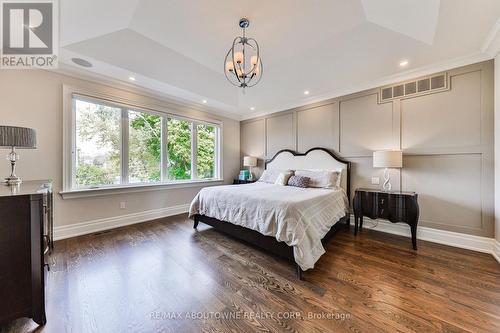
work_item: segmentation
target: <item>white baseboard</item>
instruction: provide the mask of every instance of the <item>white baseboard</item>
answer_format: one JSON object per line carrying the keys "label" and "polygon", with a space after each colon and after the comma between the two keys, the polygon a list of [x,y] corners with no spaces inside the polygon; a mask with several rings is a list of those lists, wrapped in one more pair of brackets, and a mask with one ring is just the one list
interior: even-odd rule
{"label": "white baseboard", "polygon": [[171,216],[188,212],[189,208],[189,204],[181,205],[140,212],[107,218],[88,221],[65,226],[59,226],[54,228],[54,240],[59,240],[78,236],[97,232],[115,228]]}
{"label": "white baseboard", "polygon": [[493,240],[493,249],[492,254],[499,263],[500,263],[500,242],[496,240]]}
{"label": "white baseboard", "polygon": [[[448,231],[426,227],[417,227],[417,239],[451,246],[490,254],[494,256],[496,260],[500,263],[500,243],[493,238],[483,237]],[[364,220],[364,225],[363,229],[371,229],[392,234],[400,235],[407,237],[411,237],[410,229],[409,226],[403,223],[393,223],[382,220]],[[354,225],[354,216],[351,216],[351,225]],[[369,224],[375,223],[375,226],[371,227],[366,222]]]}
{"label": "white baseboard", "polygon": [[[184,213],[188,212],[189,208],[189,204],[175,206],[106,218],[83,222],[66,226],[54,227],[54,239],[59,240],[83,235],[148,221]],[[425,227],[419,227],[417,231],[417,239],[491,254],[500,264],[500,243],[492,238],[483,237],[453,232]],[[366,220],[364,228],[409,237],[411,236],[409,228],[406,224],[400,223],[393,223],[382,220],[370,221]],[[353,215],[351,218],[351,224],[355,224]],[[372,222],[376,223],[374,227],[369,226]]]}

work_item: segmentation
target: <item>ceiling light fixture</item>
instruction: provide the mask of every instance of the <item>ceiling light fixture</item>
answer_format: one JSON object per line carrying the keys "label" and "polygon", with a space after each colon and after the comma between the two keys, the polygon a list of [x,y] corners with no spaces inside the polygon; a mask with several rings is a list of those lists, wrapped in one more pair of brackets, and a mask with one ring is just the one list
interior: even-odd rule
{"label": "ceiling light fixture", "polygon": [[203,104],[207,104],[208,101],[204,99],[203,101],[202,99],[202,102]]}
{"label": "ceiling light fixture", "polygon": [[304,90],[304,95],[309,95],[310,93],[310,91],[306,90],[305,92]]}
{"label": "ceiling light fixture", "polygon": [[76,64],[83,67],[89,68],[93,66],[90,62],[84,59],[80,58],[72,58],[71,61]]}
{"label": "ceiling light fixture", "polygon": [[255,107],[250,107],[250,110],[253,111],[255,110]]}
{"label": "ceiling light fixture", "polygon": [[242,36],[235,37],[231,48],[226,55],[224,72],[226,77],[233,85],[243,88],[255,86],[261,79],[263,70],[262,63],[260,56],[259,45],[255,39],[246,37],[245,30],[249,25],[249,19],[243,18],[238,22],[243,31]]}
{"label": "ceiling light fixture", "polygon": [[132,76],[130,76],[129,79],[131,81],[136,81],[136,78]]}
{"label": "ceiling light fixture", "polygon": [[408,65],[409,64],[408,60],[402,60],[399,64],[400,67],[404,67]]}

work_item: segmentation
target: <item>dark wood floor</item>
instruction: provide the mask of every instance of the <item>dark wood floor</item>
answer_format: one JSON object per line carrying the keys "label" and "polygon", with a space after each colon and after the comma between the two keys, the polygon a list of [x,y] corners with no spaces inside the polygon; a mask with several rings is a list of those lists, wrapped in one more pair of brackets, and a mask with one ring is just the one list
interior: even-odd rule
{"label": "dark wood floor", "polygon": [[[342,230],[334,237],[314,271],[305,273],[306,281],[296,281],[294,274],[294,266],[223,235],[202,224],[194,231],[191,223],[184,215],[113,230],[97,235],[90,235],[58,242],[51,258],[51,270],[47,277],[47,323],[42,332],[237,332],[377,332],[381,331],[422,332],[500,332],[500,265],[489,255],[420,241],[418,253],[411,250],[409,239],[368,230],[355,237],[346,230]],[[37,329],[31,320],[21,319],[1,328],[0,332],[31,332]]]}

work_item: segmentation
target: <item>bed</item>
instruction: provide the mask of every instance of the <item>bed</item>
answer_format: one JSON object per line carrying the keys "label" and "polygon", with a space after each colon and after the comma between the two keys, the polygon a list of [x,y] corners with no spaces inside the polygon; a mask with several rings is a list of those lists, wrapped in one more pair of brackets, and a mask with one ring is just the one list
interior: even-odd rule
{"label": "bed", "polygon": [[314,148],[302,154],[289,150],[282,150],[265,163],[266,170],[302,170],[315,169],[338,170],[342,175],[337,188],[301,188],[289,186],[283,186],[261,182],[241,185],[229,185],[203,188],[193,200],[190,207],[190,217],[194,219],[194,229],[200,221],[232,236],[259,247],[271,253],[295,261],[297,277],[302,280],[304,270],[312,269],[319,258],[325,253],[324,244],[343,226],[349,227],[350,178],[350,162],[342,160],[329,150],[322,148]]}

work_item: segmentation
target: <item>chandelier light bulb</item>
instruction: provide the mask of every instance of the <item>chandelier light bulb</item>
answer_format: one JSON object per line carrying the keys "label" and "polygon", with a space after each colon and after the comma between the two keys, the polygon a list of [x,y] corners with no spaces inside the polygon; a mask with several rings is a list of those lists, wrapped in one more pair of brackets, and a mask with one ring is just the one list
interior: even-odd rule
{"label": "chandelier light bulb", "polygon": [[244,57],[244,56],[243,52],[239,51],[234,53],[234,59],[235,63],[239,64],[243,63]]}

